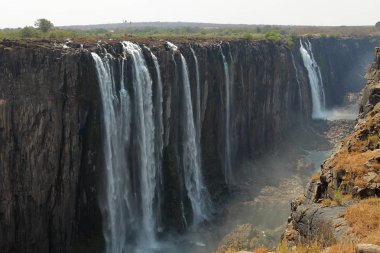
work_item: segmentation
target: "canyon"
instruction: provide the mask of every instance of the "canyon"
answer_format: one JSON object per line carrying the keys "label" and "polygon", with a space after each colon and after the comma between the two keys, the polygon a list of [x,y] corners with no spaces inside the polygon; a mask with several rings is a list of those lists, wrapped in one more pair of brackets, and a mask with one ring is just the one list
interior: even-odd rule
{"label": "canyon", "polygon": [[[194,231],[213,222],[231,194],[239,190],[246,162],[258,160],[272,152],[279,152],[285,143],[294,138],[311,145],[317,135],[312,132],[317,118],[324,119],[325,115],[315,117],[315,93],[324,98],[319,110],[327,114],[336,107],[343,106],[348,94],[360,92],[365,82],[363,76],[372,60],[379,38],[301,38],[294,41],[294,45],[266,40],[227,40],[173,38],[166,40],[132,37],[125,41],[88,42],[58,41],[22,41],[2,40],[0,46],[0,252],[102,252],[149,252],[170,235]],[[318,84],[323,92],[313,90]]]}

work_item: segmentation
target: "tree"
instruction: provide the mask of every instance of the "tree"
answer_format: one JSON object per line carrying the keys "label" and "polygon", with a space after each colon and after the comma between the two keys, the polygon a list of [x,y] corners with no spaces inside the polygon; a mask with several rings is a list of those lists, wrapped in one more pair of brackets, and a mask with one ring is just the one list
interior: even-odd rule
{"label": "tree", "polygon": [[380,21],[376,23],[375,26],[376,28],[380,28]]}
{"label": "tree", "polygon": [[54,26],[52,22],[46,19],[42,18],[43,19],[39,19],[35,21],[35,26],[40,30],[45,33],[46,32],[52,29]]}

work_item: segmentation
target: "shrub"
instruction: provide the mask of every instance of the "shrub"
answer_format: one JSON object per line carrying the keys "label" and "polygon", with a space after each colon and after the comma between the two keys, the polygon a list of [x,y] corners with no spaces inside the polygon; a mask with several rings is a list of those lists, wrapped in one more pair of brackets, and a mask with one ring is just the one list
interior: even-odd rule
{"label": "shrub", "polygon": [[276,41],[280,41],[282,37],[281,36],[279,33],[273,32],[269,32],[265,34],[265,38],[269,40]]}
{"label": "shrub", "polygon": [[333,201],[339,206],[343,205],[343,196],[342,192],[338,189],[336,189],[335,191],[334,189],[333,197]]}
{"label": "shrub", "polygon": [[375,135],[372,135],[368,137],[368,147],[371,149],[375,149],[379,143],[379,137],[376,133]]}
{"label": "shrub", "polygon": [[253,39],[253,35],[250,33],[244,33],[243,36],[244,39],[249,39],[247,40]]}
{"label": "shrub", "polygon": [[330,207],[332,204],[332,200],[328,198],[326,198],[322,200],[322,205],[325,207]]}
{"label": "shrub", "polygon": [[27,27],[25,27],[20,30],[20,34],[21,38],[30,38],[37,37],[38,33],[35,28],[26,26]]}

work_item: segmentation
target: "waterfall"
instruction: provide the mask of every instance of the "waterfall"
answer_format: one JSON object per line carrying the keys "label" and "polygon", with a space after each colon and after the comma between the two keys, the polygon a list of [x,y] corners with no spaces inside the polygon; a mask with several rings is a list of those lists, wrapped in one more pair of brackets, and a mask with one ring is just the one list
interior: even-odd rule
{"label": "waterfall", "polygon": [[[188,228],[188,224],[187,219],[185,214],[185,210],[184,206],[183,197],[182,189],[184,188],[183,185],[183,181],[181,175],[180,177],[181,172],[178,170],[180,186],[181,190],[181,200],[180,204],[181,216],[183,225],[186,229]],[[178,47],[172,43],[168,41],[167,40],[167,44],[169,48],[170,48],[172,52],[171,57],[173,62],[174,68],[175,83],[178,84],[178,66],[175,59],[175,52],[178,51]]]}
{"label": "waterfall", "polygon": [[[92,53],[98,75],[103,112],[102,122],[105,170],[105,201],[101,204],[104,223],[104,232],[107,253],[124,253],[131,252],[131,247],[127,241],[132,235],[135,239],[139,248],[149,248],[154,247],[156,242],[155,233],[157,216],[156,211],[155,198],[159,198],[157,191],[157,179],[161,176],[161,164],[163,144],[162,135],[163,131],[162,112],[162,83],[157,59],[152,53],[152,58],[155,63],[157,74],[156,111],[153,116],[152,81],[142,50],[138,45],[130,42],[122,42],[124,57],[117,62],[109,53],[102,59],[96,53]],[[125,64],[127,55],[131,57],[132,77],[128,88],[133,90],[133,99],[129,96],[125,83]],[[128,154],[132,149],[135,168],[128,168]],[[113,69],[116,65],[120,66],[120,86],[116,85],[117,76]],[[131,135],[131,125],[133,125],[133,135]]]}
{"label": "waterfall", "polygon": [[224,160],[225,158],[224,165],[224,174],[227,186],[232,186],[234,182],[232,170],[231,151],[231,97],[232,89],[230,73],[230,69],[221,45],[219,45],[220,53],[222,57],[224,69],[225,77],[225,136]]}
{"label": "waterfall", "polygon": [[201,103],[200,84],[200,75],[198,59],[196,54],[193,48],[190,45],[190,49],[192,53],[194,60],[195,64],[196,78],[196,122],[197,140],[197,144],[199,147],[198,151],[199,150],[202,150],[200,149],[201,129]]}
{"label": "waterfall", "polygon": [[129,222],[134,215],[131,205],[132,198],[129,187],[131,184],[128,172],[128,166],[125,154],[129,143],[130,127],[130,104],[128,95],[123,84],[118,92],[116,88],[110,56],[108,55],[102,60],[96,53],[92,53],[96,68],[99,82],[103,113],[102,122],[104,159],[106,170],[105,179],[106,183],[105,194],[105,204],[102,210],[104,218],[103,228],[106,244],[106,252],[111,253],[126,253],[127,249],[127,234],[129,227],[133,225]]}
{"label": "waterfall", "polygon": [[311,89],[312,99],[312,118],[317,119],[322,119],[326,117],[325,106],[325,94],[324,89],[323,82],[319,66],[316,62],[313,54],[312,47],[311,43],[308,41],[304,42],[300,39],[300,51],[304,64],[304,65],[307,70]]}
{"label": "waterfall", "polygon": [[122,42],[124,51],[131,55],[133,64],[133,87],[135,99],[134,109],[136,137],[138,141],[138,156],[140,187],[141,199],[142,231],[140,239],[144,240],[144,243],[151,243],[155,241],[155,229],[154,202],[156,184],[155,143],[155,127],[153,117],[152,83],[142,50],[139,46],[131,42]]}
{"label": "waterfall", "polygon": [[[204,220],[208,219],[208,216],[210,204],[210,199],[208,191],[203,182],[203,177],[201,167],[200,150],[197,144],[197,135],[194,120],[190,86],[190,82],[187,63],[185,57],[180,53],[182,69],[183,92],[184,110],[184,116],[183,118],[184,122],[183,126],[185,127],[184,131],[183,150],[182,155],[185,184],[186,190],[192,206],[193,214],[193,225],[196,225]],[[179,52],[178,47],[168,42],[168,45],[172,48],[173,52]]]}
{"label": "waterfall", "polygon": [[[161,194],[163,186],[162,162],[163,154],[163,137],[164,133],[163,118],[163,87],[161,75],[160,66],[157,57],[152,53],[148,47],[145,48],[149,51],[153,60],[156,72],[157,78],[157,85],[155,91],[155,106],[154,104],[155,114],[156,130],[155,139],[156,147],[155,145],[156,153],[155,152],[156,161],[155,161],[157,168],[157,182],[156,180],[158,190],[157,195],[158,206],[157,215],[157,221],[161,216],[161,206],[162,202],[161,198]],[[159,227],[157,231],[162,232],[162,228]]]}

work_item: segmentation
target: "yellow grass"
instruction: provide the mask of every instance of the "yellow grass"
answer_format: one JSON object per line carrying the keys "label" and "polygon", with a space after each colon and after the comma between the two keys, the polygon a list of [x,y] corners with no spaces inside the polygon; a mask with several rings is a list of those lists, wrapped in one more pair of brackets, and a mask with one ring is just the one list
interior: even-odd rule
{"label": "yellow grass", "polygon": [[264,247],[262,247],[257,249],[252,253],[268,253],[268,249]]}
{"label": "yellow grass", "polygon": [[355,252],[355,248],[353,244],[337,244],[332,246],[331,246],[327,253],[353,253]]}
{"label": "yellow grass", "polygon": [[310,181],[313,182],[321,180],[320,179],[320,173],[317,173],[312,176],[311,177]]}
{"label": "yellow grass", "polygon": [[362,242],[375,244],[380,245],[380,198],[372,198],[363,200],[346,210],[344,216],[351,230],[358,238]]}

